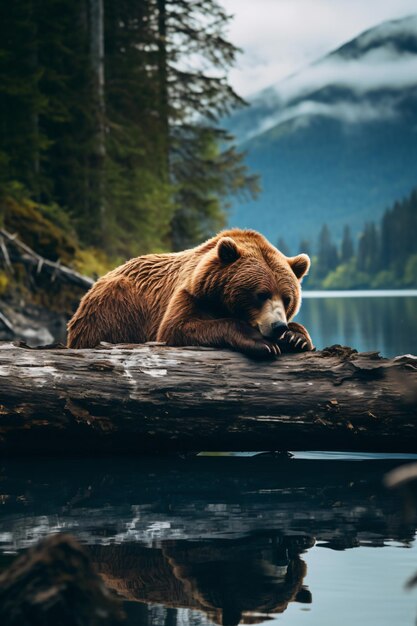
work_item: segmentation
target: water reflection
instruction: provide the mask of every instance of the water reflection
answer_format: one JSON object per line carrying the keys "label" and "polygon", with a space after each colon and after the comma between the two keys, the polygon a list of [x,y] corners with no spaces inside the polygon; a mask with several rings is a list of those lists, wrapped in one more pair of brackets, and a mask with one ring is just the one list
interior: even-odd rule
{"label": "water reflection", "polygon": [[[288,626],[299,623],[292,607],[321,609],[332,618],[323,608],[335,598],[352,609],[359,604],[357,583],[365,596],[384,588],[386,572],[400,581],[388,598],[394,612],[414,618],[413,599],[403,593],[402,582],[413,573],[403,570],[403,554],[416,555],[416,550],[397,552],[392,546],[412,547],[416,528],[416,519],[404,522],[398,497],[384,489],[380,478],[390,469],[401,464],[398,460],[359,461],[256,458],[198,458],[186,460],[163,459],[39,462],[35,465],[21,462],[5,462],[0,477],[0,567],[5,566],[12,555],[50,532],[70,531],[87,545],[106,584],[125,601],[130,624],[136,626],[214,623],[218,624],[259,623],[284,612]],[[370,547],[382,548],[383,555],[377,578],[355,566],[354,580],[344,580],[346,554],[366,550]],[[381,604],[373,605],[365,623],[385,624],[384,615],[388,609]],[[335,555],[330,569],[323,568],[329,552]]]}
{"label": "water reflection", "polygon": [[314,539],[306,536],[287,536],[269,533],[263,535],[242,539],[198,542],[168,541],[155,548],[148,548],[136,543],[90,546],[91,554],[108,587],[127,600],[203,611],[210,621],[227,626],[232,626],[241,623],[262,622],[269,613],[283,613],[291,601],[311,603],[311,593],[302,585],[306,572],[306,566],[299,554],[314,544]]}
{"label": "water reflection", "polygon": [[409,353],[417,354],[417,336],[415,332],[415,325],[417,317],[417,297],[409,296],[403,297],[387,296],[369,297],[365,291],[363,297],[319,297],[305,298],[297,320],[308,328],[318,349],[337,343],[354,347],[360,351],[380,351],[383,356],[392,356]]}

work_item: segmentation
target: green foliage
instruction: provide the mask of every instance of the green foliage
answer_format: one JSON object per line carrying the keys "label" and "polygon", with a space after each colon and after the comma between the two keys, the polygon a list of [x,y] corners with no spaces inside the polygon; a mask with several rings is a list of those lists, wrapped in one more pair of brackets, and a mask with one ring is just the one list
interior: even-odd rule
{"label": "green foliage", "polygon": [[403,283],[405,287],[416,287],[417,283],[417,254],[412,254],[408,259],[405,267]]}
{"label": "green foliage", "polygon": [[[75,255],[74,230],[81,245],[90,251],[100,249],[114,259],[152,251],[168,250],[197,243],[225,224],[225,214],[232,195],[256,194],[257,180],[247,172],[242,156],[233,145],[233,139],[217,128],[216,120],[242,102],[229,84],[226,76],[238,50],[224,38],[230,18],[216,0],[189,2],[185,0],[103,0],[104,21],[98,25],[88,0],[22,0],[0,8],[0,195],[20,200],[7,214],[9,227],[18,231],[27,242],[48,257],[56,247],[62,260]],[[104,59],[97,66],[92,43],[96,26],[103,26]],[[102,97],[97,80],[98,70],[105,76]]]}
{"label": "green foliage", "polygon": [[0,199],[0,211],[3,217],[3,226],[12,233],[16,232],[22,240],[41,255],[53,261],[59,260],[66,264],[71,262],[78,247],[78,242],[74,231],[71,226],[68,215],[55,205],[45,205],[29,200],[17,200],[11,197]]}
{"label": "green foliage", "polygon": [[49,142],[39,126],[39,117],[45,111],[47,99],[40,89],[40,83],[43,73],[37,62],[37,52],[36,37],[37,25],[34,16],[34,3],[30,0],[23,0],[9,5],[3,2],[0,9],[0,74],[2,78],[0,82],[0,147],[0,184],[3,185],[12,180],[18,180],[37,194],[42,185],[41,178],[37,176],[40,155]]}
{"label": "green foliage", "polygon": [[171,158],[172,175],[176,185],[176,192],[175,196],[177,207],[171,223],[171,233],[173,249],[178,250],[191,246],[196,242],[214,234],[225,225],[225,210],[227,206],[227,199],[235,193],[257,193],[257,179],[248,175],[241,156],[233,147],[226,148],[224,144],[230,141],[230,137],[222,133],[223,144],[222,148],[217,140],[221,132],[207,126],[181,127],[175,139],[175,149]]}
{"label": "green foliage", "polygon": [[[14,189],[15,195],[0,198],[0,222],[5,229],[15,234],[29,246],[41,255],[49,259],[78,267],[82,271],[91,269],[80,265],[79,260],[84,260],[85,252],[80,249],[78,240],[71,226],[69,216],[61,209],[55,205],[44,205],[20,196],[26,192],[18,185],[10,185],[9,190]],[[39,268],[14,260],[12,255],[13,273],[9,269],[2,258],[0,269],[0,296],[6,300],[41,306],[53,311],[69,314],[73,311],[83,293],[83,289],[58,280],[54,280]]]}
{"label": "green foliage", "polygon": [[175,188],[175,209],[171,224],[171,241],[174,249],[179,250],[212,235],[225,224],[226,212],[232,196],[237,195],[242,198],[255,197],[258,191],[257,177],[249,174],[244,163],[244,155],[233,146],[233,137],[217,126],[218,118],[227,114],[235,107],[244,104],[227,82],[227,71],[235,60],[237,49],[225,39],[224,34],[231,18],[216,0],[191,3],[187,0],[157,0],[159,13],[163,12],[165,31],[160,33],[158,63],[159,77],[166,77],[168,86],[166,94],[161,90],[162,105],[167,98],[166,119],[168,134],[167,162],[170,179]]}
{"label": "green foliage", "polygon": [[0,271],[0,296],[2,296],[6,293],[10,283],[9,277],[4,271]]}
{"label": "green foliage", "polygon": [[[96,248],[81,248],[76,251],[72,265],[77,271],[86,276],[96,279],[105,274],[109,271],[114,268],[115,263],[115,259],[109,260],[108,256],[101,250]],[[120,264],[124,261],[120,258]]]}
{"label": "green foliage", "polygon": [[376,289],[402,288],[402,283],[395,274],[394,270],[381,270],[375,275],[368,276],[367,286]]}
{"label": "green foliage", "polygon": [[322,289],[348,289],[367,288],[369,285],[369,276],[364,272],[357,271],[355,260],[352,259],[350,262],[340,265],[326,276],[322,283]]}
{"label": "green foliage", "polygon": [[106,171],[106,177],[108,188],[108,200],[114,210],[107,215],[104,232],[104,248],[113,255],[122,256],[128,251],[133,255],[165,251],[169,249],[170,224],[173,213],[172,187],[166,182],[159,179],[152,170],[133,168],[127,172],[116,162],[108,163]]}

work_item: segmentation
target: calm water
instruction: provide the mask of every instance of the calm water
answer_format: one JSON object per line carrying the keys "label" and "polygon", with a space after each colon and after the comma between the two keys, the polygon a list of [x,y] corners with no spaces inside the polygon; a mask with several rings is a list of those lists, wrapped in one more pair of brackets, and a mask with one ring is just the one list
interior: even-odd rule
{"label": "calm water", "polygon": [[0,476],[1,511],[0,524],[1,567],[9,563],[14,554],[51,532],[70,531],[89,547],[91,555],[108,586],[124,598],[130,626],[259,623],[270,620],[289,625],[347,626],[352,624],[412,626],[417,612],[417,593],[404,590],[405,581],[417,570],[416,519],[403,517],[401,500],[382,486],[381,478],[401,460],[347,460],[345,455],[337,459],[279,459],[268,457],[198,457],[187,460],[166,459],[70,461],[6,462]]}
{"label": "calm water", "polygon": [[391,292],[365,292],[356,291],[352,292],[306,292],[297,320],[308,328],[317,349],[337,343],[354,347],[360,351],[380,351],[383,356],[393,356],[403,354],[417,354],[417,291]]}
{"label": "calm water", "polygon": [[[362,626],[413,626],[417,615],[417,590],[406,591],[405,584],[417,570],[416,516],[409,507],[406,511],[400,496],[385,489],[382,482],[385,473],[412,457],[317,452],[297,454],[295,458],[202,456],[191,459],[148,459],[3,461],[0,470],[0,568],[8,566],[15,555],[51,532],[70,531],[85,544],[107,585],[123,598],[129,626],[178,626],[260,624],[268,621],[291,626]],[[308,326],[318,348],[334,343],[349,344],[363,351],[380,350],[384,356],[417,352],[417,298],[412,295],[405,297],[359,297],[306,297],[298,319]]]}

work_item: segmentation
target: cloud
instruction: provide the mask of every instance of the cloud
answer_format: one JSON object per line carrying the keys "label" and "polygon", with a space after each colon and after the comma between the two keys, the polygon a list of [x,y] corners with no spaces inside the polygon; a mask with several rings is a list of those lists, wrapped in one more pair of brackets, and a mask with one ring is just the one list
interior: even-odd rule
{"label": "cloud", "polygon": [[404,17],[416,11],[415,0],[347,0],[220,0],[226,10],[235,16],[230,25],[229,39],[244,50],[231,74],[231,82],[238,92],[246,97],[280,80],[320,57],[369,28],[384,21]]}
{"label": "cloud", "polygon": [[[378,26],[378,28],[365,33],[361,37],[361,43],[363,47],[376,42],[378,37],[379,39],[383,38],[394,37],[401,35],[417,35],[417,14],[411,15],[411,13],[407,20],[398,20],[386,22]],[[417,11],[417,5],[415,5],[413,11]]]}
{"label": "cloud", "polygon": [[349,124],[356,124],[362,122],[393,119],[398,115],[395,106],[396,100],[392,99],[388,99],[378,103],[364,102],[337,102],[333,104],[328,104],[311,100],[306,100],[296,105],[289,107],[273,116],[267,118],[254,130],[245,137],[246,140],[267,131],[277,125],[294,120],[296,128],[308,126],[314,116],[320,116],[327,117],[339,120]]}
{"label": "cloud", "polygon": [[[359,59],[347,59],[340,56],[331,56],[320,62],[312,65],[283,81],[265,95],[264,102],[268,99],[267,103],[272,113],[265,116],[258,127],[252,129],[245,139],[249,138],[266,131],[278,124],[298,118],[299,123],[306,123],[314,114],[334,118],[350,124],[380,119],[391,119],[396,116],[398,101],[404,88],[417,86],[417,55],[400,53],[388,45],[382,48],[373,49],[361,55]],[[335,95],[333,101],[321,102],[317,92],[327,86],[335,86],[348,89],[352,96],[348,98],[338,99]],[[382,90],[387,92],[382,99],[371,98],[373,92]]]}
{"label": "cloud", "polygon": [[315,64],[277,85],[276,90],[280,100],[285,103],[327,85],[335,85],[348,88],[359,95],[382,89],[397,90],[412,86],[417,84],[417,55],[409,54],[400,54],[388,46],[369,51],[356,60],[345,60],[339,57],[332,57],[320,63]]}

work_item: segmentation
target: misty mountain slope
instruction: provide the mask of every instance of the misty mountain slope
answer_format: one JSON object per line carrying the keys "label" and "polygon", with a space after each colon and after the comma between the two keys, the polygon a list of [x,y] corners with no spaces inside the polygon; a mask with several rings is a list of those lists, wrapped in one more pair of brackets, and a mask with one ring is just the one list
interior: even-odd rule
{"label": "misty mountain slope", "polygon": [[315,239],[323,222],[328,222],[336,237],[340,236],[344,224],[348,222],[357,233],[365,221],[379,218],[386,207],[417,185],[417,15],[407,19],[384,23],[366,32],[302,71],[259,93],[251,101],[251,106],[231,117],[226,124],[248,154],[247,161],[253,170],[261,174],[262,190],[260,199],[233,206],[229,224],[259,229],[273,241],[282,235],[296,252],[300,238]]}

